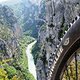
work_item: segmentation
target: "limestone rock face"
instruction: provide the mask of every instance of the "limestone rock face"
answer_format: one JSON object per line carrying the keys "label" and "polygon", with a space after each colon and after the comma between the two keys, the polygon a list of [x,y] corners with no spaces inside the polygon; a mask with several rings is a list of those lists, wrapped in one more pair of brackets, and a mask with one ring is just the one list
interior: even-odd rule
{"label": "limestone rock face", "polygon": [[[19,53],[18,48],[19,50],[18,44],[17,37],[19,33],[20,33],[20,28],[16,27],[19,26],[17,24],[17,20],[13,13],[13,12],[8,6],[4,6],[0,5],[0,55],[1,57],[0,58],[1,60],[14,57],[15,55],[17,58],[18,54],[15,53]],[[16,34],[17,32],[18,34]]]}
{"label": "limestone rock face", "polygon": [[40,80],[45,80],[45,75],[44,70],[45,72],[44,68],[43,61],[39,59],[37,62],[36,66],[37,68],[37,79]]}
{"label": "limestone rock face", "polygon": [[[46,66],[45,72],[43,73],[47,74],[46,76],[48,77],[47,80],[49,80],[49,76],[48,73],[49,75],[50,68],[52,64],[52,61],[54,57],[54,55],[59,44],[61,40],[61,39],[64,35],[66,30],[68,30],[70,22],[72,22],[75,17],[80,13],[80,0],[46,0],[45,5],[46,3],[46,20],[47,22],[46,27],[46,31],[43,32],[42,30],[39,34],[40,36],[39,38],[41,39],[39,39],[41,43],[42,47],[41,49],[41,53],[42,55],[44,54],[46,58],[45,58],[47,62],[47,64],[45,64],[43,63],[44,66]],[[38,80],[42,80],[44,79],[40,79]],[[41,67],[40,65],[39,67]]]}

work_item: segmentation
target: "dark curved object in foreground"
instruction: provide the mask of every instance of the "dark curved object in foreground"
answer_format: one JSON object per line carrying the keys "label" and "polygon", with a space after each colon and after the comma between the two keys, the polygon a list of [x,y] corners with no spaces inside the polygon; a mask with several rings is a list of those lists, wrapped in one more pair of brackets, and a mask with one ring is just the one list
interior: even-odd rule
{"label": "dark curved object in foreground", "polygon": [[[67,66],[68,61],[70,58],[74,53],[80,46],[80,17],[72,26],[68,31],[67,33],[62,40],[57,52],[56,55],[55,60],[56,58],[56,64],[55,62],[54,66],[51,76],[51,80],[62,80],[62,77],[63,73],[62,73],[65,69],[66,64]],[[77,78],[76,80],[78,80]]]}

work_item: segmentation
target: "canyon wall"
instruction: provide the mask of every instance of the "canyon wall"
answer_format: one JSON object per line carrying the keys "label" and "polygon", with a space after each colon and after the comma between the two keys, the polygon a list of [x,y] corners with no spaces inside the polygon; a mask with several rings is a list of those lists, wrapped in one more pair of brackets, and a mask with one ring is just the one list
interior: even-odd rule
{"label": "canyon wall", "polygon": [[[54,57],[55,51],[56,53],[57,48],[60,43],[60,42],[62,39],[62,38],[66,32],[72,24],[74,22],[74,18],[76,21],[76,17],[78,17],[80,12],[80,0],[47,0],[45,1],[46,9],[46,24],[45,28],[46,27],[45,29],[40,31],[39,34],[39,41],[41,46],[41,50],[40,55],[41,53],[41,58],[37,60],[39,61],[36,61],[40,63],[36,65],[38,65],[38,74],[39,72],[38,76],[41,77],[37,79],[39,80],[46,80],[45,76],[46,78],[47,76],[47,80],[51,79],[50,78],[49,74],[50,70]],[[44,78],[43,76],[44,74]]]}

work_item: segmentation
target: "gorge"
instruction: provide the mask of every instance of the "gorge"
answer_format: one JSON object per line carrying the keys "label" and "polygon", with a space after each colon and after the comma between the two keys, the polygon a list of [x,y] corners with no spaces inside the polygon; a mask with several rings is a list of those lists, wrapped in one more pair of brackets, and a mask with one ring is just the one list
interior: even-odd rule
{"label": "gorge", "polygon": [[[0,80],[3,80],[5,76],[5,80],[50,80],[50,74],[51,68],[53,64],[54,55],[55,55],[58,48],[62,39],[66,33],[67,31],[74,22],[74,19],[79,19],[80,13],[80,0],[42,0],[38,1],[36,0],[35,2],[31,0],[6,0],[5,2],[1,2],[0,7]],[[73,75],[70,76],[72,76],[72,80],[75,80],[74,76],[76,72],[72,71]],[[72,65],[71,68],[72,69],[73,69]],[[66,77],[68,76],[63,75]],[[70,38],[66,39],[69,40],[69,39]],[[71,21],[72,23],[70,23]],[[35,3],[36,2],[38,3]],[[69,70],[70,72],[70,69]]]}

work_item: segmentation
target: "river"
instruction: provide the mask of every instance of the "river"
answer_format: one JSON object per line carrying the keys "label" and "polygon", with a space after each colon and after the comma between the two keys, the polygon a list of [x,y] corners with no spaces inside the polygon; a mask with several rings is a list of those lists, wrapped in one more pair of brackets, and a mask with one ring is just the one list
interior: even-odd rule
{"label": "river", "polygon": [[36,42],[35,40],[34,42],[33,42],[27,46],[26,50],[26,54],[28,58],[28,68],[30,73],[34,76],[35,80],[37,80],[36,71],[36,67],[34,63],[33,57],[31,53],[31,50],[33,46]]}

